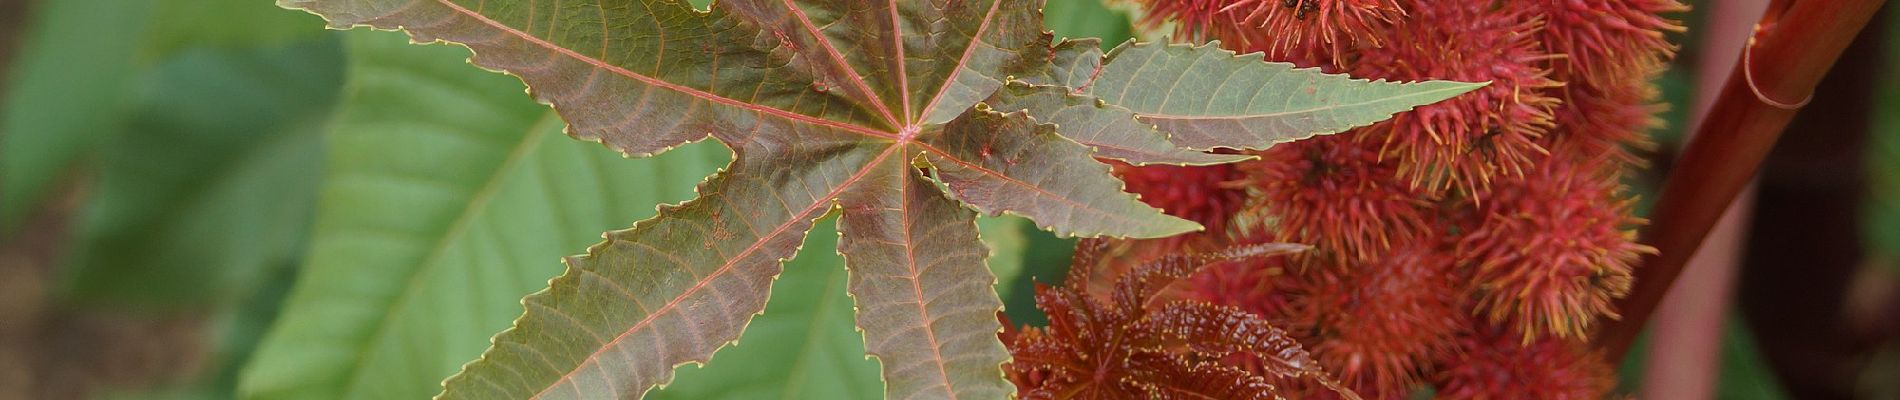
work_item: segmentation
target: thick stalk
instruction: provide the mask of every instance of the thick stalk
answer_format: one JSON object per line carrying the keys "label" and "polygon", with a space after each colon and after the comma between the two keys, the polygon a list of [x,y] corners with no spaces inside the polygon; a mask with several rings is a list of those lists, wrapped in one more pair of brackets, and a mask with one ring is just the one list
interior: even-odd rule
{"label": "thick stalk", "polygon": [[1659,252],[1644,259],[1631,294],[1618,303],[1624,318],[1607,324],[1596,341],[1609,357],[1620,360],[1686,264],[1735,197],[1745,188],[1789,121],[1850,42],[1885,0],[1777,0],[1762,20],[1753,43],[1741,58],[1713,109],[1703,119],[1667,179],[1650,217],[1651,227],[1643,232],[1643,242],[1655,247]]}
{"label": "thick stalk", "polygon": [[[1717,224],[1704,245],[1688,262],[1680,277],[1652,317],[1655,321],[1650,330],[1650,346],[1635,351],[1647,351],[1638,399],[1708,399],[1716,397],[1721,362],[1723,325],[1728,315],[1734,279],[1741,263],[1742,243],[1746,240],[1753,193],[1752,187],[1737,199]],[[1725,0],[1702,5],[1701,38],[1691,61],[1694,66],[1695,94],[1691,107],[1691,126],[1700,125],[1700,120],[1715,103],[1742,48],[1746,46],[1754,25],[1770,3],[1766,0]]]}

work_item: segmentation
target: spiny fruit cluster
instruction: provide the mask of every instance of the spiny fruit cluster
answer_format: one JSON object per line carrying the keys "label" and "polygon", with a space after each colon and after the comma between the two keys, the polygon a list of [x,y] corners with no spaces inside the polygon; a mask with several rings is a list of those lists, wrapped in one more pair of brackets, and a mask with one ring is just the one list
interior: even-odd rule
{"label": "spiny fruit cluster", "polygon": [[[1130,188],[1152,204],[1219,229],[1185,239],[1114,244],[1133,256],[1098,258],[1100,264],[1137,263],[1153,255],[1255,243],[1303,243],[1317,247],[1307,254],[1223,265],[1198,275],[1177,296],[1245,309],[1289,330],[1350,388],[1371,398],[1399,398],[1428,385],[1444,398],[1600,398],[1612,388],[1611,368],[1582,342],[1594,321],[1617,316],[1611,304],[1631,285],[1631,264],[1649,249],[1634,242],[1631,195],[1619,183],[1655,123],[1656,91],[1648,82],[1675,52],[1664,36],[1683,28],[1662,15],[1686,9],[1674,0],[1140,0],[1150,23],[1175,22],[1177,37],[1220,41],[1231,49],[1265,52],[1268,59],[1376,79],[1490,81],[1483,89],[1352,132],[1274,147],[1254,154],[1261,158],[1232,167],[1169,167],[1166,179],[1143,179],[1150,167],[1120,169]],[[1228,199],[1237,190],[1245,201]]]}

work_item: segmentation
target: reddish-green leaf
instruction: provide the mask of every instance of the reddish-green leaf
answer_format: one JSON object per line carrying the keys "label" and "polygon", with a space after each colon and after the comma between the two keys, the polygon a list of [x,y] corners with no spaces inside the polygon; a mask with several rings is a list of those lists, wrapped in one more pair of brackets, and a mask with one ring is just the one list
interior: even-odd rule
{"label": "reddish-green leaf", "polygon": [[[279,0],[283,5],[324,15],[333,27],[367,26],[405,30],[419,42],[449,41],[474,49],[473,64],[521,77],[535,97],[555,107],[575,137],[641,157],[712,136],[737,153],[733,164],[700,186],[698,198],[662,211],[568,261],[567,272],[524,301],[528,311],[480,358],[447,382],[444,397],[635,397],[667,381],[677,364],[708,361],[719,347],[738,338],[752,316],[762,311],[771,283],[817,219],[842,206],[844,244],[870,352],[881,359],[890,397],[990,397],[1007,391],[993,316],[999,307],[967,209],[1022,215],[1059,234],[1158,238],[1199,228],[1138,202],[1093,155],[1187,165],[1239,160],[1178,149],[1131,113],[1077,93],[1024,88],[997,96],[1010,78],[1053,75],[1051,61],[1101,65],[1098,57],[1055,52],[1041,22],[1040,0],[722,0],[703,12],[674,1],[576,0]],[[1200,138],[1219,147],[1249,147],[1254,138],[1203,131]],[[998,112],[982,101],[1042,115]],[[1058,135],[1062,126],[1102,131]],[[1251,68],[1229,72],[1248,80]]]}
{"label": "reddish-green leaf", "polygon": [[864,191],[842,199],[840,252],[847,255],[846,263],[850,268],[850,290],[858,307],[857,321],[865,335],[867,351],[885,363],[888,397],[993,399],[1006,397],[1011,388],[1001,381],[998,366],[1009,357],[991,331],[968,327],[992,326],[1001,301],[994,295],[985,295],[996,282],[983,263],[989,252],[978,238],[975,214],[948,198],[905,160],[887,159],[864,184],[896,192],[896,196]]}

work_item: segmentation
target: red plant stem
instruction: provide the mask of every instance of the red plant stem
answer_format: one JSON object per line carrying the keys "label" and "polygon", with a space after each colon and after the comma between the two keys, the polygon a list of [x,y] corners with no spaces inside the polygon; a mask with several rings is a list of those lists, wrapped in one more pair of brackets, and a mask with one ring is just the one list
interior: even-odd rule
{"label": "red plant stem", "polygon": [[[1723,329],[1743,255],[1743,243],[1747,240],[1754,190],[1752,185],[1730,206],[1702,246],[1687,263],[1679,278],[1654,314],[1648,348],[1639,350],[1647,353],[1638,399],[1710,399],[1716,397],[1721,365]],[[1698,54],[1694,59],[1695,93],[1690,115],[1695,116],[1689,125],[1696,126],[1714,104],[1743,48],[1747,45],[1755,24],[1769,4],[1768,0],[1726,0],[1703,4],[1702,40],[1697,46]]]}
{"label": "red plant stem", "polygon": [[1790,120],[1854,37],[1882,5],[1885,0],[1782,0],[1774,2],[1762,19],[1750,50],[1745,50],[1711,112],[1703,118],[1666,181],[1651,214],[1651,227],[1643,232],[1642,242],[1656,248],[1659,252],[1644,259],[1631,294],[1617,304],[1623,319],[1608,322],[1597,338],[1597,345],[1614,361],[1620,361],[1684,267],[1732,201],[1750,181]]}

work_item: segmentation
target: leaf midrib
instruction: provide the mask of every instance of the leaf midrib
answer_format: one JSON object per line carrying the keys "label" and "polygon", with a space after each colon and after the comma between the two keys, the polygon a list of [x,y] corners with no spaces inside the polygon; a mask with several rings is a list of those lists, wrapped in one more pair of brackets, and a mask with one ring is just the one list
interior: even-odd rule
{"label": "leaf midrib", "polygon": [[[944,386],[945,393],[952,399],[959,398],[948,375],[945,356],[943,356],[939,339],[933,326],[934,322],[922,289],[922,277],[916,252],[917,243],[912,232],[913,224],[911,214],[915,206],[910,195],[915,183],[911,178],[909,171],[901,164],[899,174],[901,181],[898,195],[903,203],[901,219],[904,236],[905,260],[906,266],[910,273],[909,279],[914,294],[918,300],[917,305],[921,324],[933,356],[932,362],[937,368],[938,375]],[[926,190],[935,190],[933,187]]]}
{"label": "leaf midrib", "polygon": [[497,167],[441,236],[424,259],[417,264],[418,269],[410,274],[396,300],[391,303],[382,319],[377,322],[369,339],[359,348],[352,367],[350,379],[344,383],[345,394],[357,393],[366,369],[369,350],[386,337],[398,311],[407,305],[424,281],[424,277],[431,275],[441,265],[439,261],[446,253],[451,244],[463,237],[473,220],[487,208],[488,204],[499,191],[511,171],[515,170],[527,155],[537,149],[546,132],[554,130],[550,125],[562,123],[556,112],[547,111],[531,125],[521,141],[515,144]]}
{"label": "leaf midrib", "polygon": [[899,91],[905,115],[905,125],[915,123],[915,117],[912,113],[912,109],[907,68],[907,62],[902,32],[901,20],[896,0],[888,0],[887,5],[893,33],[892,39],[896,62]]}

